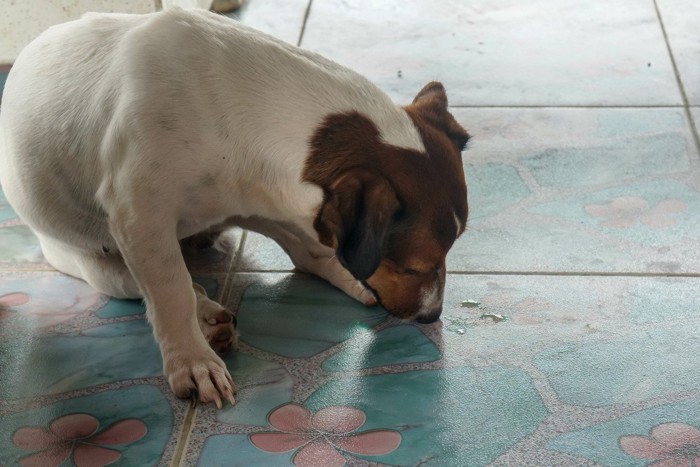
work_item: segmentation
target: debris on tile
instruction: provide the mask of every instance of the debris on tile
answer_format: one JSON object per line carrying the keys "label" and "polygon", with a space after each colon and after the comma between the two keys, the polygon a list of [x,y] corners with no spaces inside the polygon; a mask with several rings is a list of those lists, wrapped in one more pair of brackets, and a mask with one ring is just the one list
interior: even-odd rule
{"label": "debris on tile", "polygon": [[508,320],[508,317],[504,315],[493,313],[484,313],[479,317],[483,319],[490,318],[492,318],[494,322],[498,323],[499,322]]}
{"label": "debris on tile", "polygon": [[471,300],[465,300],[461,302],[461,306],[463,307],[472,308],[480,306],[481,303],[479,301],[469,299]]}
{"label": "debris on tile", "polygon": [[459,335],[464,335],[467,331],[469,329],[477,326],[478,324],[473,321],[473,319],[466,319],[465,317],[455,316],[443,316],[442,320],[444,324],[444,329],[451,332],[455,333]]}
{"label": "debris on tile", "polygon": [[403,71],[399,70],[397,72],[397,77],[400,78],[402,77],[402,72]]}

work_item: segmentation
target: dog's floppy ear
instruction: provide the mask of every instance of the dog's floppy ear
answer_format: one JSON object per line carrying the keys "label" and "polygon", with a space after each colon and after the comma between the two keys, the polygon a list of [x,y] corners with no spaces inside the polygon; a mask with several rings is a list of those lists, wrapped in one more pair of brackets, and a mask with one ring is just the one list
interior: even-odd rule
{"label": "dog's floppy ear", "polygon": [[465,131],[448,111],[448,102],[446,92],[444,86],[439,82],[433,81],[424,86],[422,90],[417,94],[413,101],[412,106],[418,110],[425,118],[444,131],[460,151],[464,150],[470,138],[469,134]]}
{"label": "dog's floppy ear", "polygon": [[400,206],[392,187],[384,177],[373,174],[366,170],[354,169],[344,173],[335,180],[328,189],[327,198],[316,221],[318,226],[335,238],[336,255],[343,266],[347,268],[356,279],[365,280],[373,274],[380,264],[384,242],[392,218]]}

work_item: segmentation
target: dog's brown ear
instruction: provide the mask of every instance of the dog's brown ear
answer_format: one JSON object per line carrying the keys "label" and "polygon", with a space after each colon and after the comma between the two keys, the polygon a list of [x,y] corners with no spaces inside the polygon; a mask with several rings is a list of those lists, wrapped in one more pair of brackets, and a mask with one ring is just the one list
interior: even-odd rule
{"label": "dog's brown ear", "polygon": [[448,111],[448,102],[446,92],[444,86],[439,82],[433,81],[424,86],[414,99],[412,105],[424,118],[442,130],[453,142],[459,151],[463,151],[468,143],[470,136],[466,131],[454,118]]}
{"label": "dog's brown ear", "polygon": [[427,108],[429,107],[438,112],[447,110],[448,102],[446,92],[444,87],[440,82],[434,81],[425,85],[413,100],[413,104],[422,106]]}
{"label": "dog's brown ear", "polygon": [[343,266],[347,268],[357,280],[366,280],[374,273],[380,264],[385,238],[392,219],[399,207],[395,192],[386,179],[362,169],[355,169],[344,173],[329,186],[326,200],[316,220],[316,228],[323,238],[324,232],[333,237],[336,255]]}

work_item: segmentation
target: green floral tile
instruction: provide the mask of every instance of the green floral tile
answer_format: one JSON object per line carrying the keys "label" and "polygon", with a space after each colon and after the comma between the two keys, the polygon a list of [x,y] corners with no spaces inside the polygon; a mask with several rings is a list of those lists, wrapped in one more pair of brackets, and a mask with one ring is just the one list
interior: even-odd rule
{"label": "green floral tile", "polygon": [[161,460],[168,440],[175,429],[173,416],[168,402],[157,387],[146,385],[138,385],[85,396],[79,396],[17,413],[3,414],[0,426],[0,462],[4,465],[106,465],[124,466],[135,465],[155,465]]}
{"label": "green floral tile", "polygon": [[119,322],[64,335],[44,336],[28,340],[24,336],[13,339],[9,338],[0,342],[0,352],[5,353],[13,352],[14,358],[10,361],[6,361],[0,369],[5,382],[0,388],[0,399],[17,399],[39,395],[54,394],[101,384],[129,379],[158,376],[162,375],[162,363],[159,350],[153,338],[152,329],[144,319]]}
{"label": "green floral tile", "polygon": [[[246,466],[263,465],[272,467],[281,466],[291,466],[292,462],[293,452],[272,453],[266,452],[256,448],[250,441],[248,435],[242,434],[215,435],[207,438],[202,451],[201,455],[197,461],[196,465],[202,467],[217,467]],[[235,453],[235,460],[232,459],[232,453]]]}
{"label": "green floral tile", "polygon": [[700,5],[692,0],[659,0],[657,4],[661,13],[670,46],[678,68],[686,93],[691,105],[700,105],[700,41],[698,41],[697,20],[700,16]]}
{"label": "green floral tile", "polygon": [[9,67],[5,65],[0,65],[0,104],[1,106],[2,98],[2,91],[4,90],[4,86],[9,72]]}
{"label": "green floral tile", "polygon": [[[685,321],[666,329],[649,329],[635,337],[623,338],[608,342],[594,342],[582,344],[569,344],[547,350],[538,355],[534,360],[535,365],[543,372],[562,401],[568,404],[586,406],[599,406],[637,402],[700,388],[700,364],[696,357],[700,351],[700,340],[695,326],[689,326]],[[697,312],[692,321],[698,321]]]}
{"label": "green floral tile", "polygon": [[468,151],[464,153],[466,177],[469,189],[470,213],[467,232],[458,240],[448,256],[448,270],[521,271],[591,271],[690,272],[700,269],[700,257],[693,246],[700,238],[699,224],[693,216],[700,194],[698,157],[689,123],[683,109],[455,109],[456,116],[475,135]]}
{"label": "green floral tile", "polygon": [[[98,293],[83,281],[58,273],[7,273],[0,274],[0,353],[13,356],[0,361],[0,399],[22,399],[39,395],[56,394],[102,384],[137,378],[161,376],[162,364],[158,348],[153,338],[152,328],[144,319],[144,307],[139,300],[115,300]],[[211,296],[217,296],[219,282],[215,276],[195,279],[203,285]]]}
{"label": "green floral tile", "polygon": [[[609,140],[600,146],[584,142],[583,147],[563,148],[549,148],[539,153],[521,158],[521,162],[530,172],[541,187],[550,187],[563,188],[592,186],[621,181],[650,174],[660,175],[688,171],[688,155],[691,151],[692,141],[687,139],[681,131],[675,133],[646,135],[635,138],[633,146],[623,139],[623,132],[611,134]],[[647,130],[656,131],[656,129],[647,128]],[[601,119],[601,126],[606,123]]]}
{"label": "green floral tile", "polygon": [[[634,344],[637,351],[644,353],[651,359],[666,359],[665,351],[684,352],[671,345],[674,332],[679,338],[679,345],[686,345],[680,337],[687,336],[689,348],[694,348],[696,339],[693,333],[700,319],[700,311],[695,304],[695,299],[700,293],[700,281],[695,278],[613,277],[589,276],[448,275],[441,324],[440,350],[447,362],[459,362],[477,365],[481,362],[510,362],[524,355],[535,356],[544,351],[552,357],[546,360],[550,366],[567,361],[572,366],[565,375],[559,375],[563,383],[569,380],[571,397],[577,396],[576,384],[579,372],[586,372],[576,358],[596,354],[596,363],[618,355],[611,347],[609,354],[596,350],[607,345],[625,347]],[[667,364],[679,365],[676,372],[682,373],[683,365],[696,365],[694,358],[684,363],[680,357]],[[611,398],[620,397],[617,393],[609,395],[581,392],[580,397]],[[477,307],[465,307],[460,304],[468,299],[479,303]],[[508,319],[497,322],[487,314],[503,316]],[[553,351],[565,344],[567,351],[560,355]],[[634,377],[638,364],[629,367],[630,378]],[[660,385],[672,389],[675,383],[658,381]],[[605,385],[605,379],[599,376],[600,385]],[[656,339],[650,339],[647,334],[653,332]],[[656,364],[663,373],[665,366]],[[614,365],[624,366],[622,362]]]}
{"label": "green floral tile", "polygon": [[470,204],[469,225],[477,225],[485,219],[501,213],[507,209],[512,207],[530,195],[530,190],[520,176],[516,167],[505,164],[476,164],[467,156],[469,162],[465,163],[465,171],[467,175],[468,191],[468,197]]}
{"label": "green floral tile", "polygon": [[559,436],[547,444],[547,448],[576,455],[602,465],[628,466],[633,467],[651,465],[677,465],[690,466],[697,462],[697,453],[700,448],[700,410],[700,400],[693,398],[686,401],[663,405],[625,416],[613,421],[597,424]]}
{"label": "green floral tile", "polygon": [[42,269],[51,269],[51,266],[44,259],[38,239],[26,225],[20,224],[8,225],[11,221],[4,226],[0,226],[0,267],[7,269],[15,266],[30,267],[34,267]]}
{"label": "green floral tile", "polygon": [[238,328],[243,341],[259,349],[285,356],[298,358],[311,356],[347,339],[356,333],[370,328],[387,318],[387,313],[378,307],[366,307],[341,292],[324,281],[308,276],[282,276],[274,275],[274,279],[251,285],[246,289],[237,312]]}
{"label": "green floral tile", "polygon": [[351,378],[330,382],[313,394],[305,404],[313,412],[328,406],[350,406],[362,411],[366,417],[362,430],[396,430],[401,436],[401,443],[395,451],[381,456],[366,458],[387,464],[413,465],[425,461],[441,465],[482,465],[493,460],[509,446],[530,433],[548,414],[528,376],[521,370],[505,367],[489,367],[480,369],[456,368],[445,370],[407,372],[399,374]]}
{"label": "green floral tile", "polygon": [[653,4],[626,0],[617,3],[562,1],[555,4],[542,0],[524,3],[507,0],[492,1],[423,3],[393,0],[372,3],[361,6],[339,0],[321,0],[313,3],[301,46],[318,51],[364,74],[401,102],[409,102],[425,82],[437,79],[445,83],[452,105],[586,105],[597,104],[612,105],[681,104],[681,99]]}
{"label": "green floral tile", "polygon": [[293,381],[288,371],[280,364],[264,360],[240,353],[234,353],[225,358],[226,364],[238,389],[235,406],[226,405],[223,409],[216,411],[216,419],[222,423],[265,426],[267,422],[267,414],[276,407],[290,401],[292,397]]}
{"label": "green floral tile", "polygon": [[377,332],[369,330],[358,332],[349,339],[343,349],[324,362],[322,368],[328,372],[337,372],[369,368],[374,368],[396,364],[410,364],[428,362],[439,360],[441,356],[434,343],[413,325],[400,325]]}
{"label": "green floral tile", "polygon": [[666,277],[655,277],[636,283],[626,291],[625,302],[630,305],[629,317],[636,324],[659,323],[670,321],[679,321],[688,320],[690,322],[698,317],[698,311],[696,305],[698,288],[695,284],[696,280],[689,279],[683,280]]}
{"label": "green floral tile", "polygon": [[[5,272],[0,274],[0,324],[0,336],[5,337],[7,332],[21,328],[23,334],[35,334],[52,330],[56,325],[84,318],[108,305],[120,314],[124,313],[117,304],[110,305],[107,297],[98,293],[83,281],[55,272],[14,273]],[[130,300],[126,308],[131,310]]]}
{"label": "green floral tile", "polygon": [[[95,313],[99,318],[115,318],[123,316],[136,315],[144,315],[146,310],[142,300],[127,300],[109,299],[106,304]],[[207,292],[207,296],[215,300],[218,298],[219,288],[219,280],[209,277],[194,277],[193,280],[203,286]]]}
{"label": "green floral tile", "polygon": [[45,261],[37,238],[27,226],[23,224],[12,209],[0,187],[0,268],[7,269],[16,265],[25,268],[52,269]]}
{"label": "green floral tile", "polygon": [[[683,257],[689,244],[696,244],[700,236],[700,218],[694,214],[700,210],[700,193],[685,184],[671,180],[661,180],[648,183],[627,185],[546,203],[532,207],[530,212],[568,221],[597,230],[607,235],[619,237],[630,242],[646,246],[667,247],[669,256]],[[674,246],[680,246],[682,251],[674,251]]]}

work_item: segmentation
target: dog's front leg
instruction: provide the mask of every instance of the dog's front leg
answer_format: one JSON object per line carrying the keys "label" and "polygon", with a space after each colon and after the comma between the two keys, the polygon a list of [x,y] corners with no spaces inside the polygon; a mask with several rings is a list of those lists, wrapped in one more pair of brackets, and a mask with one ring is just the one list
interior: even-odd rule
{"label": "dog's front leg", "polygon": [[284,249],[286,250],[295,266],[299,271],[313,274],[324,279],[353,298],[367,306],[371,306],[376,305],[377,300],[373,293],[366,288],[361,282],[354,278],[350,272],[342,266],[340,262],[334,254],[315,254],[299,242],[292,242],[285,243]]}
{"label": "dog's front leg", "polygon": [[155,337],[162,353],[164,372],[174,393],[183,398],[197,394],[201,402],[213,402],[220,408],[224,399],[234,403],[233,395],[235,386],[222,360],[209,346],[199,328],[196,312],[196,298],[191,279],[182,256],[177,238],[175,221],[168,222],[161,217],[134,212],[133,207],[110,217],[110,227],[125,261],[144,295],[147,306],[147,316],[153,327]]}

